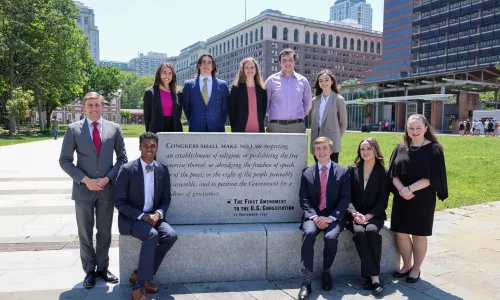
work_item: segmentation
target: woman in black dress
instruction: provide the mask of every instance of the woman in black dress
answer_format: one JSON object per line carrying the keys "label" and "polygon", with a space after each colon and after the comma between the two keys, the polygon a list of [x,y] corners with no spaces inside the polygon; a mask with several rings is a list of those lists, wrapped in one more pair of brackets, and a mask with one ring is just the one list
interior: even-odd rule
{"label": "woman in black dress", "polygon": [[175,70],[172,64],[164,62],[160,64],[156,72],[153,86],[146,91],[143,98],[143,104],[144,120],[146,132],[151,132],[155,133],[162,132],[182,132],[183,128],[181,123],[182,105],[182,93],[178,90]]}
{"label": "woman in black dress", "polygon": [[427,236],[432,235],[433,219],[436,202],[436,194],[439,199],[443,200],[448,197],[448,193],[445,162],[442,148],[424,116],[419,114],[414,114],[408,118],[402,143],[398,144],[392,154],[390,162],[389,176],[392,180],[394,197],[391,218],[391,230],[396,232],[397,244],[403,259],[403,267],[398,271],[394,272],[393,276],[399,278],[407,276],[406,281],[410,283],[416,282],[420,277],[420,269],[425,257],[427,249]]}
{"label": "woman in black dress", "polygon": [[361,276],[367,279],[364,285],[364,289],[372,289],[374,294],[377,295],[381,293],[383,289],[383,282],[379,280],[381,255],[382,247],[382,237],[378,232],[383,228],[386,217],[385,210],[387,206],[389,193],[388,186],[387,170],[384,167],[384,158],[377,142],[374,138],[365,138],[359,144],[356,158],[353,165],[349,166],[351,190],[351,202],[347,210],[347,221],[346,228],[354,234],[353,239],[361,261]]}

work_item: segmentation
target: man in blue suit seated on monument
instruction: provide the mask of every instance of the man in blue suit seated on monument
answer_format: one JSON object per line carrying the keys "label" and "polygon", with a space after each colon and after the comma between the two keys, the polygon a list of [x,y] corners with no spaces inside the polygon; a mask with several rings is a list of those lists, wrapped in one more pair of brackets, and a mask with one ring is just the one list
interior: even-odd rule
{"label": "man in blue suit seated on monument", "polygon": [[209,54],[202,54],[198,60],[196,68],[197,72],[197,77],[193,79],[185,81],[183,89],[183,107],[186,117],[189,122],[189,132],[225,132],[225,122],[227,118],[227,99],[229,94],[227,85],[225,81],[216,78],[217,69],[214,58]]}
{"label": "man in blue suit seated on monument", "polygon": [[304,231],[302,240],[301,257],[303,280],[298,296],[302,300],[308,299],[311,292],[311,274],[313,270],[314,245],[317,235],[324,230],[323,269],[321,277],[323,290],[328,291],[332,289],[332,281],[330,269],[336,256],[339,233],[343,230],[345,222],[345,213],[350,202],[350,179],[348,169],[330,160],[330,156],[333,152],[333,142],[327,137],[318,137],[314,142],[314,154],[318,162],[303,171],[299,195],[301,207],[304,210],[301,227]]}
{"label": "man in blue suit seated on monument", "polygon": [[129,280],[132,285],[132,299],[144,300],[149,299],[146,293],[155,293],[159,291],[158,287],[151,282],[165,256],[177,239],[176,233],[164,218],[171,201],[170,178],[168,168],[154,160],[156,154],[158,150],[158,138],[156,134],[147,131],[139,137],[141,157],[122,166],[118,174],[115,185],[115,207],[119,210],[118,224],[120,234],[134,236],[142,241],[138,267],[131,275]]}

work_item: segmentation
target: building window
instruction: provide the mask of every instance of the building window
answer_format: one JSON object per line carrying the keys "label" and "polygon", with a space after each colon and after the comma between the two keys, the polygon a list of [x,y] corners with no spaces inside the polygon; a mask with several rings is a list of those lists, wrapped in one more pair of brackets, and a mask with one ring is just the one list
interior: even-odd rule
{"label": "building window", "polygon": [[285,27],[283,30],[283,40],[288,41],[288,29]]}
{"label": "building window", "polygon": [[223,53],[226,53],[226,45],[227,44],[223,43]]}
{"label": "building window", "polygon": [[236,38],[236,48],[239,48],[239,38]]}
{"label": "building window", "polygon": [[323,33],[321,36],[321,46],[325,46],[326,44],[325,36]]}
{"label": "building window", "polygon": [[370,53],[374,53],[374,43],[372,40],[370,43]]}
{"label": "building window", "polygon": [[255,40],[257,43],[258,39],[258,31],[259,30],[255,29]]}
{"label": "building window", "polygon": [[329,39],[328,44],[329,47],[333,47],[333,36],[331,35],[329,35]]}
{"label": "building window", "polygon": [[277,28],[278,27],[274,26],[272,28],[272,39],[277,39]]}
{"label": "building window", "polygon": [[232,49],[230,50],[234,50],[234,37],[231,42],[232,48],[231,46]]}
{"label": "building window", "polygon": [[341,46],[340,37],[336,37],[336,48],[340,48]]}
{"label": "building window", "polygon": [[253,31],[251,31],[250,34],[250,43],[253,43]]}
{"label": "building window", "polygon": [[245,33],[245,45],[248,45],[248,33]]}
{"label": "building window", "polygon": [[350,50],[354,50],[354,40],[355,39],[351,38],[350,43]]}
{"label": "building window", "polygon": [[230,49],[230,42],[228,39],[227,44],[227,50],[229,53]]}
{"label": "building window", "polygon": [[357,41],[357,51],[361,51],[361,41],[359,38]]}
{"label": "building window", "polygon": [[316,32],[313,34],[313,44],[316,45],[318,44],[318,36]]}
{"label": "building window", "polygon": [[305,42],[306,44],[310,44],[310,34],[308,30],[305,34]]}
{"label": "building window", "polygon": [[363,51],[366,52],[368,51],[367,47],[368,49],[368,44],[366,40],[364,42],[364,47]]}
{"label": "building window", "polygon": [[263,40],[263,27],[261,27],[260,32],[260,40]]}
{"label": "building window", "polygon": [[348,46],[347,43],[348,45],[347,39],[348,38],[344,37],[343,42],[343,49],[347,49],[348,47]]}
{"label": "building window", "polygon": [[295,29],[294,32],[294,42],[297,42],[295,43],[299,42],[299,33],[297,29]]}
{"label": "building window", "polygon": [[380,47],[381,49],[380,42],[378,42],[377,45],[377,51],[376,49],[377,54],[380,54],[380,49],[381,51]]}

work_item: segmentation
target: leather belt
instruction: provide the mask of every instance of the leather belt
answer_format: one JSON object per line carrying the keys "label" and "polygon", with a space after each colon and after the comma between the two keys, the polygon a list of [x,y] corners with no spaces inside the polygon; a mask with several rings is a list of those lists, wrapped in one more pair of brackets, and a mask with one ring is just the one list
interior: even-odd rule
{"label": "leather belt", "polygon": [[303,121],[303,119],[297,119],[295,120],[271,120],[268,122],[273,123],[277,123],[283,125],[287,125],[291,124],[302,123]]}

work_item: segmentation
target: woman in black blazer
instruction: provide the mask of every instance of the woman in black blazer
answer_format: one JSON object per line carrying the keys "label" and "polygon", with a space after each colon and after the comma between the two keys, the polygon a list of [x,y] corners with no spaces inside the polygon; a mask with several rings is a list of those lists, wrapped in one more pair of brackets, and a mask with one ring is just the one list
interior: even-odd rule
{"label": "woman in black blazer", "polygon": [[244,59],[240,64],[240,69],[239,73],[235,79],[229,95],[228,104],[228,111],[232,132],[265,132],[264,127],[264,120],[267,110],[267,96],[261,76],[260,72],[260,68],[257,62],[254,58],[250,57]]}
{"label": "woman in black blazer", "polygon": [[379,279],[382,242],[382,238],[379,232],[383,227],[386,216],[385,209],[387,208],[389,192],[388,186],[387,171],[384,166],[384,159],[377,142],[374,138],[365,138],[359,144],[354,165],[349,166],[351,189],[351,202],[347,210],[347,221],[346,228],[350,230],[354,235],[353,240],[361,261],[361,276],[367,279],[364,285],[364,289],[372,289],[375,295],[380,294],[383,289],[383,282]]}
{"label": "woman in black blazer", "polygon": [[176,79],[176,74],[173,65],[165,62],[160,64],[156,72],[155,79],[153,86],[145,92],[143,100],[144,104],[143,108],[146,132],[151,132],[155,133],[162,132],[183,132],[181,121],[182,107],[182,94],[178,91]]}

